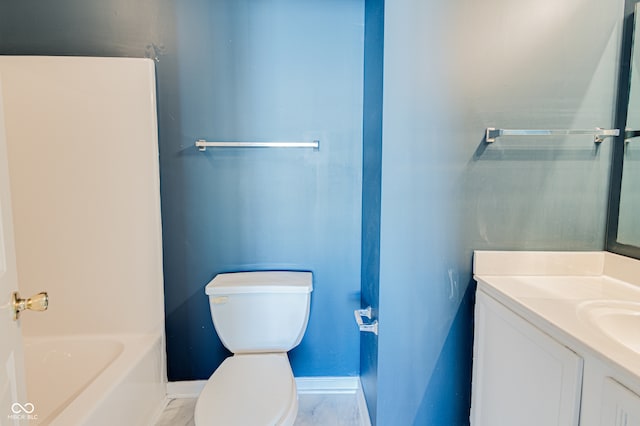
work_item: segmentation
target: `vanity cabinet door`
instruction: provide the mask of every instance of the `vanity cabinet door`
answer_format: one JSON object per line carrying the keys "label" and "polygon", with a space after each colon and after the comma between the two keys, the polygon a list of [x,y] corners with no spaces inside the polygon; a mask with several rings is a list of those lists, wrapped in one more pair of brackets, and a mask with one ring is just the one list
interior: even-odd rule
{"label": "vanity cabinet door", "polygon": [[471,425],[476,426],[548,426],[557,425],[561,426],[578,425],[579,419],[583,361],[579,356],[483,292],[478,290],[476,298],[474,356],[472,390]]}
{"label": "vanity cabinet door", "polygon": [[610,378],[606,378],[604,384],[603,400],[602,409],[601,426],[640,426],[640,396],[639,396],[616,381]]}

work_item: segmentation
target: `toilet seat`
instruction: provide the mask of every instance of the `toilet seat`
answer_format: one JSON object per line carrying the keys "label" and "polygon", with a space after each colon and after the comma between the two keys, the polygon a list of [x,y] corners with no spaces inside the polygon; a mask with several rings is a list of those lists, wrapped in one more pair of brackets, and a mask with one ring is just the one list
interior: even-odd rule
{"label": "toilet seat", "polygon": [[263,353],[261,354],[238,354],[228,358],[220,365],[207,382],[196,403],[194,419],[197,426],[219,425],[224,426],[252,426],[293,425],[297,412],[297,389],[286,353]]}

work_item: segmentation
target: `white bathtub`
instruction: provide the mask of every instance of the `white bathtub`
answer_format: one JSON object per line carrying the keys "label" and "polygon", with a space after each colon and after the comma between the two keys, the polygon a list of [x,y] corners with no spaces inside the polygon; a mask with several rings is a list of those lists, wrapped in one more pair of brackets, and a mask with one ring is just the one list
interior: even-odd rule
{"label": "white bathtub", "polygon": [[149,425],[163,408],[166,394],[166,377],[164,369],[164,345],[161,335],[146,335],[142,336],[119,335],[115,336],[66,336],[33,338],[25,337],[25,359],[28,400],[34,407],[33,415],[37,415],[37,419],[29,424],[64,426],[83,425],[91,426],[110,425]]}

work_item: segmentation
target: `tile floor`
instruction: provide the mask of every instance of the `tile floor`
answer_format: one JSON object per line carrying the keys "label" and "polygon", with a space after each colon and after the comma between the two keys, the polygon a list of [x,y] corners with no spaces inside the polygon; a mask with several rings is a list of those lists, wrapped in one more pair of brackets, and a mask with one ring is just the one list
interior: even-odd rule
{"label": "tile floor", "polygon": [[[362,426],[369,425],[368,419],[361,418],[358,402],[358,395],[354,391],[344,393],[300,393],[298,414],[294,426]],[[195,398],[171,399],[167,406],[155,426],[194,426],[194,418]]]}

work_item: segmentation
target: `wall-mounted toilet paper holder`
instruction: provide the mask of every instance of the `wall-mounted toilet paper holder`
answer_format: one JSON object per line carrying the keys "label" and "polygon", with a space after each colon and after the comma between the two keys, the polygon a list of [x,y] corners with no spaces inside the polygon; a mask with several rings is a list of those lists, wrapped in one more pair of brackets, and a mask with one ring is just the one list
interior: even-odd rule
{"label": "wall-mounted toilet paper holder", "polygon": [[363,316],[370,320],[372,316],[372,310],[371,305],[365,309],[358,309],[354,311],[355,319],[360,331],[365,332],[371,332],[378,336],[378,321],[376,320],[370,323],[366,324],[363,322]]}

